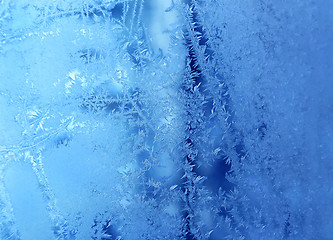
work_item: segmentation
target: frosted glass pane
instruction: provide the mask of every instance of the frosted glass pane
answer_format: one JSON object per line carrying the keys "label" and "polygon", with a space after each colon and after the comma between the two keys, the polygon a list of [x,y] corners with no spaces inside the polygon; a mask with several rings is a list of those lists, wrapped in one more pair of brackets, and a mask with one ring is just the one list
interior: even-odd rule
{"label": "frosted glass pane", "polygon": [[7,240],[89,240],[182,239],[186,240],[253,239],[331,239],[333,226],[333,161],[333,93],[332,3],[324,0],[315,1],[219,0],[2,0],[0,7],[0,239]]}

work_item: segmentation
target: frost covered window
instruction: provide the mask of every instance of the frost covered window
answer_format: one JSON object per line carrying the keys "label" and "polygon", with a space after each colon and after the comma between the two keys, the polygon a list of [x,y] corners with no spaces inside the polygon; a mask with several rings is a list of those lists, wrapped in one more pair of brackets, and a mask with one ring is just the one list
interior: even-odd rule
{"label": "frost covered window", "polygon": [[187,240],[256,239],[331,239],[333,235],[333,46],[333,4],[325,0],[311,1],[229,0],[2,0],[0,7],[0,240],[132,240],[179,239]]}

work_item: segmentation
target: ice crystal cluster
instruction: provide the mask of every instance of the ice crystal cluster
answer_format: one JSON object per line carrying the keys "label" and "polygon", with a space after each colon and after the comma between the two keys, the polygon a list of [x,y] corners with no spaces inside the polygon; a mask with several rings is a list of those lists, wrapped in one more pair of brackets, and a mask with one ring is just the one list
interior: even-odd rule
{"label": "ice crystal cluster", "polygon": [[201,240],[238,239],[252,240],[309,239],[329,240],[333,237],[333,3],[327,0],[87,0],[2,0],[0,7],[0,240],[152,240],[165,239]]}

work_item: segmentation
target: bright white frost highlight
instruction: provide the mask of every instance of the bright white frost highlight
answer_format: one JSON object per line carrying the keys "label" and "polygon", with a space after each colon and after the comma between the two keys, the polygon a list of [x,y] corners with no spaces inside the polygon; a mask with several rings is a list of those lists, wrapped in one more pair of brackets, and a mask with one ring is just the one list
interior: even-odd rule
{"label": "bright white frost highlight", "polygon": [[151,7],[146,13],[150,17],[147,20],[147,25],[149,34],[151,37],[152,45],[155,51],[159,49],[163,50],[163,52],[167,52],[170,45],[170,36],[172,33],[172,29],[177,23],[177,11],[172,11],[174,4],[173,0],[154,0],[156,1],[151,0],[149,3]]}

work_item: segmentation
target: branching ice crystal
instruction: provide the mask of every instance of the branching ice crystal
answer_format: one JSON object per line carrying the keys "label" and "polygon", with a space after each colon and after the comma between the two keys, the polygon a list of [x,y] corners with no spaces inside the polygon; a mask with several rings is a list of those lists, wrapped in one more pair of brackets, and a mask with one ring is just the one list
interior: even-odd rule
{"label": "branching ice crystal", "polygon": [[0,239],[9,240],[56,239],[60,240],[113,239],[135,240],[176,239],[192,240],[211,239],[330,239],[333,235],[333,191],[332,187],[333,175],[333,125],[332,40],[333,5],[326,0],[280,2],[268,0],[61,0],[46,1],[36,0],[2,0],[0,7]]}

